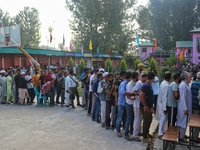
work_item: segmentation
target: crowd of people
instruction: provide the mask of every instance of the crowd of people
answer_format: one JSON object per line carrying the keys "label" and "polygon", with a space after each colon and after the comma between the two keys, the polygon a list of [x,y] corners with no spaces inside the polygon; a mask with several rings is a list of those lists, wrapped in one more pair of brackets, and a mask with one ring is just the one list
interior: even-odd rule
{"label": "crowd of people", "polygon": [[[156,71],[145,73],[144,70],[144,65],[140,63],[137,71],[122,71],[119,73],[114,74],[107,72],[102,68],[100,67],[96,69],[85,68],[80,76],[80,80],[77,79],[76,73],[76,69],[72,68],[71,69],[52,67],[41,72],[33,71],[29,68],[25,70],[18,68],[14,69],[10,68],[5,71],[3,68],[0,72],[0,98],[1,104],[8,104],[12,103],[20,105],[29,104],[34,104],[35,95],[34,87],[35,88],[48,98],[50,107],[59,106],[57,105],[68,107],[75,109],[75,99],[77,100],[76,105],[87,110],[87,116],[91,117],[92,121],[99,123],[102,128],[115,130],[117,137],[123,137],[123,135],[127,141],[149,142],[149,138],[154,138],[149,132],[152,120],[154,114],[159,122],[157,138],[161,139],[168,126],[172,125],[181,126],[180,135],[180,142],[187,143],[186,135],[187,121],[192,113],[200,113],[199,97],[200,79],[200,67],[195,68],[197,69],[195,75],[193,72],[193,80],[191,80],[192,74],[184,70],[181,72],[173,75],[173,81],[170,83],[172,76],[171,72],[169,71],[164,72],[164,80],[161,82],[158,77]],[[196,141],[200,142],[199,137],[199,131],[197,128],[193,133]],[[78,87],[81,87],[82,97],[82,104],[80,101]],[[40,104],[44,104],[42,100]]]}

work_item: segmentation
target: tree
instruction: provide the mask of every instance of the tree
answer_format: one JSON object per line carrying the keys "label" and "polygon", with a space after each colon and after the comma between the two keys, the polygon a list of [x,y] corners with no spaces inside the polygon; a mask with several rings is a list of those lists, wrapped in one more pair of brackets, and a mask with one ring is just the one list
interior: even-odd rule
{"label": "tree", "polygon": [[112,69],[112,63],[110,59],[107,59],[106,62],[106,71],[110,72]]}
{"label": "tree", "polygon": [[0,20],[2,21],[3,25],[3,26],[7,26],[14,25],[14,21],[13,18],[11,18],[8,12],[6,12],[4,13],[0,8]]}
{"label": "tree", "polygon": [[120,63],[120,70],[122,71],[126,71],[127,69],[127,67],[125,59],[122,59]]}
{"label": "tree", "polygon": [[135,71],[138,70],[138,64],[142,62],[137,58],[135,61],[134,65],[134,69]]}
{"label": "tree", "polygon": [[200,16],[200,1],[194,0],[195,1],[187,0],[149,0],[150,2],[148,8],[144,7],[139,11],[138,19],[137,20],[140,26],[140,31],[141,29],[143,33],[147,30],[149,30],[151,34],[145,34],[149,36],[148,40],[149,39],[152,40],[152,35],[157,38],[157,40],[159,47],[169,50],[173,49],[175,46],[175,42],[178,41],[184,41],[191,40],[191,38],[189,34],[189,31],[199,26]]}
{"label": "tree", "polygon": [[73,20],[70,26],[73,32],[75,38],[78,43],[74,45],[75,49],[80,49],[80,45],[83,44],[85,52],[90,52],[88,47],[90,39],[92,39],[93,47],[92,53],[96,53],[97,46],[101,54],[102,53],[107,53],[109,48],[113,52],[110,54],[115,54],[118,52],[123,53],[123,51],[127,50],[129,41],[132,41],[131,34],[132,31],[127,28],[127,20],[131,17],[126,14],[128,14],[127,10],[134,4],[135,0],[129,1],[131,0],[103,0],[99,1],[95,0],[87,0],[81,1],[67,0],[66,3],[67,6],[73,15]]}
{"label": "tree", "polygon": [[24,7],[24,9],[17,14],[15,18],[15,22],[21,26],[21,33],[22,31],[21,39],[21,43],[22,47],[29,48],[37,48],[39,47],[41,34],[40,33],[40,26],[41,24],[39,18],[39,11],[37,9],[28,7]]}
{"label": "tree", "polygon": [[79,73],[81,74],[86,67],[86,64],[84,59],[83,58],[80,60],[80,64],[78,68],[79,68]]}
{"label": "tree", "polygon": [[71,68],[72,69],[74,65],[74,59],[73,61],[72,57],[70,57],[69,64],[69,68]]}
{"label": "tree", "polygon": [[154,71],[157,70],[157,63],[153,57],[152,57],[150,61],[150,71]]}
{"label": "tree", "polygon": [[177,59],[175,55],[172,55],[168,58],[167,58],[166,62],[167,66],[172,67],[176,65],[176,61]]}

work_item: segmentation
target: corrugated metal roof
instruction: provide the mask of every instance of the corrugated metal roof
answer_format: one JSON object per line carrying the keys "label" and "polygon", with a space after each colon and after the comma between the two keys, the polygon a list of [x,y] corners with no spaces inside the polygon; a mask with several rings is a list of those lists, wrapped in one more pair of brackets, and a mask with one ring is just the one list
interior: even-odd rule
{"label": "corrugated metal roof", "polygon": [[193,30],[188,31],[191,33],[199,33],[200,31],[200,27]]}
{"label": "corrugated metal roof", "polygon": [[191,41],[177,41],[176,43],[176,47],[179,48],[192,48],[193,46],[193,42]]}
{"label": "corrugated metal roof", "polygon": [[153,47],[155,45],[153,43],[146,41],[144,43],[143,41],[140,45],[140,47]]}

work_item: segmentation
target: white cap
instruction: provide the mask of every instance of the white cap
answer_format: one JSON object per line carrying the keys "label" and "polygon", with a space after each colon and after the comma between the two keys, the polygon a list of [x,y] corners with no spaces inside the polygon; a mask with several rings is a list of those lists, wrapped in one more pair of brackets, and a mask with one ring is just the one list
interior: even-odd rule
{"label": "white cap", "polygon": [[21,75],[25,75],[25,72],[21,72]]}
{"label": "white cap", "polygon": [[105,71],[102,67],[101,69],[100,67],[99,72],[105,72]]}
{"label": "white cap", "polygon": [[6,71],[5,70],[1,70],[0,73],[6,73]]}
{"label": "white cap", "polygon": [[103,75],[103,77],[106,77],[109,73],[108,72],[104,72]]}

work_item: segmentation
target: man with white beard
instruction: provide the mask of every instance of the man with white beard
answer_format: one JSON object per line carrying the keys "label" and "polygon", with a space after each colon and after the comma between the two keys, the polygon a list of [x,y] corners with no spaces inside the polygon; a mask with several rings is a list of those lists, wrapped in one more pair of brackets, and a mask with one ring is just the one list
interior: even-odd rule
{"label": "man with white beard", "polygon": [[179,86],[180,97],[179,100],[178,105],[177,122],[177,126],[179,126],[181,127],[180,134],[179,138],[180,142],[185,143],[189,142],[184,138],[185,136],[188,120],[192,112],[192,97],[191,90],[189,86],[189,84],[191,80],[191,74],[185,71],[183,71],[180,77],[182,81]]}
{"label": "man with white beard", "polygon": [[6,75],[6,71],[5,70],[1,70],[0,73],[0,96],[1,104],[5,104],[6,103],[7,89],[7,83],[5,75]]}
{"label": "man with white beard", "polygon": [[157,106],[158,106],[158,113],[159,123],[158,138],[161,139],[165,131],[165,128],[167,116],[167,102],[168,94],[167,96],[169,86],[169,82],[171,78],[171,73],[168,71],[164,73],[164,79],[160,85],[160,89],[159,90]]}

